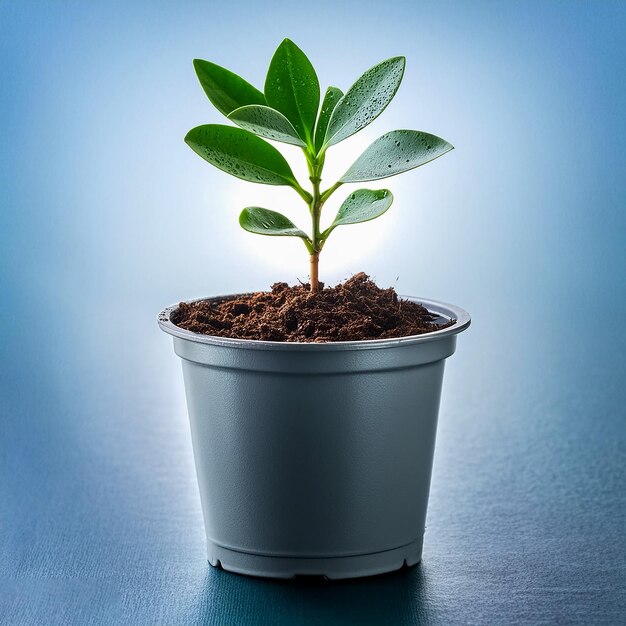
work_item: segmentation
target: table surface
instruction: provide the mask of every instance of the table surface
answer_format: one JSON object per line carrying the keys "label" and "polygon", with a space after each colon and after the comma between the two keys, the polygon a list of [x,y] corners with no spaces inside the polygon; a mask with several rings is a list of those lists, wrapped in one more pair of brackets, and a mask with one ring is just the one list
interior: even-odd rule
{"label": "table surface", "polygon": [[112,325],[106,311],[95,309],[88,321],[51,316],[49,329],[37,324],[38,312],[22,307],[32,332],[4,335],[5,373],[2,379],[2,541],[0,547],[0,621],[7,624],[196,623],[235,624],[384,624],[519,623],[616,624],[626,619],[624,539],[625,429],[624,336],[613,328],[590,326],[580,306],[568,324],[559,325],[556,305],[550,313],[496,315],[478,306],[471,329],[459,338],[457,353],[447,363],[423,559],[418,567],[368,579],[337,582],[318,580],[272,581],[239,576],[207,566],[202,517],[195,479],[180,366],[167,337],[157,330],[152,308],[138,306]]}

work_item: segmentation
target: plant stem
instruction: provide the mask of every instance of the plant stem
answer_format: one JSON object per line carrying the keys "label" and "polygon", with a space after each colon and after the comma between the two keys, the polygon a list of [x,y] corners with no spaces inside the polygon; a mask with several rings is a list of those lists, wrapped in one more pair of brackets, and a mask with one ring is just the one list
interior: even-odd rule
{"label": "plant stem", "polygon": [[319,290],[319,275],[318,271],[319,263],[319,252],[310,255],[310,291],[313,293],[317,293]]}
{"label": "plant stem", "polygon": [[296,182],[294,185],[292,185],[294,189],[307,204],[311,203],[312,198],[310,193],[305,190]]}
{"label": "plant stem", "polygon": [[341,182],[336,182],[334,185],[321,194],[321,201],[324,202],[335,192],[343,183]]}
{"label": "plant stem", "polygon": [[318,271],[319,261],[319,257],[323,244],[323,240],[320,235],[320,219],[323,202],[320,191],[321,175],[323,167],[323,158],[318,161],[314,156],[307,159],[309,167],[310,178],[313,188],[313,194],[310,203],[310,210],[312,222],[312,232],[311,241],[313,250],[310,257],[310,288],[311,292],[315,293],[319,291],[319,275]]}

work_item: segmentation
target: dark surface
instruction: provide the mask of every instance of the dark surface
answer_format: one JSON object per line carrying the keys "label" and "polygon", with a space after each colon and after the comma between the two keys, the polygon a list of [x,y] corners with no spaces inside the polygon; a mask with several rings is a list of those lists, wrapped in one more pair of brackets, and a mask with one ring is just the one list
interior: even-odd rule
{"label": "dark surface", "polygon": [[489,318],[489,311],[468,307],[475,317],[471,329],[459,338],[458,352],[448,361],[423,559],[419,567],[367,580],[332,583],[317,581],[276,582],[242,577],[207,566],[202,521],[192,458],[180,370],[168,338],[157,331],[153,310],[142,306],[113,325],[105,312],[94,310],[92,319],[51,316],[49,328],[36,326],[38,311],[25,308],[20,323],[30,324],[31,331],[4,334],[6,376],[2,377],[2,543],[0,547],[0,621],[7,624],[161,623],[272,624],[378,623],[382,624],[519,623],[618,624],[625,618],[624,520],[625,394],[623,377],[624,335],[607,326],[590,329],[581,307],[565,328],[555,324],[553,315],[523,313]]}

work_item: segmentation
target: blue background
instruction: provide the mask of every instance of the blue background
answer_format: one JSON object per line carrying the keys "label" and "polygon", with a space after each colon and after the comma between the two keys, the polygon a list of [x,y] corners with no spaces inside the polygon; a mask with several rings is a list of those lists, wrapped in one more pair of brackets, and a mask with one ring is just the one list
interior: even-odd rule
{"label": "blue background", "polygon": [[[349,2],[338,3],[0,2],[0,281],[2,299],[0,405],[0,622],[12,623],[412,623],[616,623],[624,619],[626,607],[624,460],[626,456],[624,368],[626,156],[626,5],[622,2]],[[321,278],[332,284],[361,269],[402,293],[454,302],[470,311],[475,321],[447,366],[423,563],[412,570],[366,581],[342,583],[272,583],[208,569],[179,367],[168,340],[156,329],[156,312],[179,299],[267,288],[275,280],[307,279],[306,253],[299,242],[256,237],[240,230],[236,218],[241,207],[255,203],[286,212],[304,227],[306,211],[290,190],[246,184],[208,167],[181,140],[195,124],[221,121],[198,85],[190,61],[199,56],[227,66],[260,87],[273,49],[287,35],[308,53],[323,83],[347,88],[362,71],[385,57],[407,55],[407,72],[396,99],[379,119],[328,157],[328,177],[341,174],[362,148],[388,129],[413,127],[445,137],[457,150],[426,167],[384,182],[397,197],[391,211],[372,223],[337,230],[321,255]],[[293,164],[297,149],[282,148]]]}

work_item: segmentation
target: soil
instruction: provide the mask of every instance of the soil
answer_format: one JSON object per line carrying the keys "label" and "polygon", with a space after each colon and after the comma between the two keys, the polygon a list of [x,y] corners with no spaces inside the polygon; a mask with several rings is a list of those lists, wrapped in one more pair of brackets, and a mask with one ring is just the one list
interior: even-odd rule
{"label": "soil", "polygon": [[455,322],[436,323],[436,316],[428,312],[422,305],[400,298],[393,288],[381,289],[364,273],[359,273],[342,283],[311,294],[308,283],[289,287],[288,283],[275,283],[269,292],[259,292],[221,301],[201,301],[190,303],[181,302],[173,322],[180,327],[196,333],[233,338],[288,342],[324,342],[365,340],[402,337],[421,334],[445,328]]}

